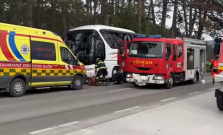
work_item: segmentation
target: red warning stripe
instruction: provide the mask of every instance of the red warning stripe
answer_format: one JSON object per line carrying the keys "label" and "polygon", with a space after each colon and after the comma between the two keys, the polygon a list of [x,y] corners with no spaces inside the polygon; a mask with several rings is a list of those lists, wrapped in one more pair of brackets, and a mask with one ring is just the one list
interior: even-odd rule
{"label": "red warning stripe", "polygon": [[10,61],[17,61],[13,56],[9,49],[7,43],[7,41],[8,37],[7,39],[8,32],[6,31],[0,31],[0,44],[2,52],[6,58]]}

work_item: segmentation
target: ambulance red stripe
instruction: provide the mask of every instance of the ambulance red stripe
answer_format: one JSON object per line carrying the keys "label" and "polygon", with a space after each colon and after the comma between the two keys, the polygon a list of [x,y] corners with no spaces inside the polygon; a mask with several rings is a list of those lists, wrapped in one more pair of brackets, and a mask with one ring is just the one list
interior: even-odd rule
{"label": "ambulance red stripe", "polygon": [[2,52],[5,56],[6,58],[7,59],[11,61],[17,61],[11,53],[7,45],[7,38],[8,40],[7,36],[8,32],[6,31],[0,31],[0,44]]}

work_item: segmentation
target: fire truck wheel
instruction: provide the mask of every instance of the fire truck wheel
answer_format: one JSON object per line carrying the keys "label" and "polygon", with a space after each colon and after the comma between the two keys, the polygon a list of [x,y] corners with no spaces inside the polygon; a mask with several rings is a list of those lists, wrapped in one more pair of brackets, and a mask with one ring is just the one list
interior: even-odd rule
{"label": "fire truck wheel", "polygon": [[114,67],[112,71],[112,76],[111,81],[116,81],[116,79],[115,74],[121,69],[118,67]]}
{"label": "fire truck wheel", "polygon": [[174,83],[173,74],[170,74],[168,81],[165,85],[166,89],[171,89],[173,87]]}
{"label": "fire truck wheel", "polygon": [[216,100],[218,109],[221,111],[223,111],[223,98],[221,97],[217,97]]}

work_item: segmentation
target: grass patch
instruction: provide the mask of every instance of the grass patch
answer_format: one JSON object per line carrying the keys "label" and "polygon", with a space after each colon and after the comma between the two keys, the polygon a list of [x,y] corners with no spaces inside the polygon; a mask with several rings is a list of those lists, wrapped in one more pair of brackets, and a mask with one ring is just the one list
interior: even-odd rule
{"label": "grass patch", "polygon": [[211,64],[210,61],[206,61],[206,72],[209,73],[210,71]]}

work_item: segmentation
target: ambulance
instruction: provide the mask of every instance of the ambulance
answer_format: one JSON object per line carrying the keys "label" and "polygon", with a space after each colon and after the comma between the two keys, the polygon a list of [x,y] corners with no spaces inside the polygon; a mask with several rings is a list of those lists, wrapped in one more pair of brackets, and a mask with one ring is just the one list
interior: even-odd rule
{"label": "ambulance", "polygon": [[15,97],[19,97],[23,96],[28,89],[35,89],[49,87],[67,86],[72,89],[77,90],[83,89],[82,88],[86,78],[86,71],[84,65],[78,61],[76,57],[66,45],[63,41],[60,36],[50,31],[32,28],[14,25],[2,23],[0,23],[0,90],[8,92],[10,96]]}

